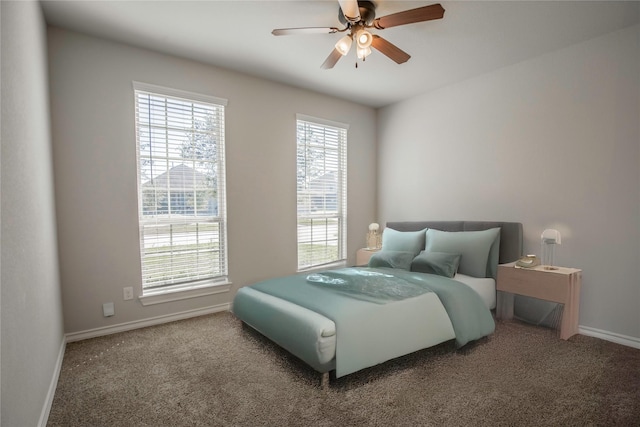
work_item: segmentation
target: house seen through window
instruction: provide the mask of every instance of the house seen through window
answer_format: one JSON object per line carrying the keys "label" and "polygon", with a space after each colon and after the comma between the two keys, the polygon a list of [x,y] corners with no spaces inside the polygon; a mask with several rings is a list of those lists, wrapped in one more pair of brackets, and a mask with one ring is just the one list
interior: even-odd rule
{"label": "house seen through window", "polygon": [[197,285],[226,281],[227,270],[224,148],[224,112],[226,100],[148,85],[134,82],[138,165],[139,217],[143,294],[159,290],[188,288]]}
{"label": "house seen through window", "polygon": [[297,122],[297,224],[298,266],[300,270],[346,260],[346,230],[347,208],[346,202],[347,166],[346,160],[347,144],[347,125],[327,121],[306,116],[298,115]]}

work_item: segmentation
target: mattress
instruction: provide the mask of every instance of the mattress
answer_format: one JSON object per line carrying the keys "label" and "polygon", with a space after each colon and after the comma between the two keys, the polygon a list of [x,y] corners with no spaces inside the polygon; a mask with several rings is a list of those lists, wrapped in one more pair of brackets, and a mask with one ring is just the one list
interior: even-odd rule
{"label": "mattress", "polygon": [[465,284],[478,293],[485,304],[490,310],[496,309],[496,284],[494,278],[477,278],[457,273],[453,278],[453,279]]}

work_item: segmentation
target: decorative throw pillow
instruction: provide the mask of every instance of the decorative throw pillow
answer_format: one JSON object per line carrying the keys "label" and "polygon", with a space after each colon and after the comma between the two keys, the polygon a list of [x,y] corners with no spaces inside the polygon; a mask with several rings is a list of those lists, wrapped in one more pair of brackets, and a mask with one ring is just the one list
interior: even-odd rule
{"label": "decorative throw pillow", "polygon": [[369,267],[381,267],[394,268],[406,270],[410,269],[412,261],[415,255],[413,252],[405,251],[388,251],[382,250],[372,255],[368,264]]}
{"label": "decorative throw pillow", "polygon": [[445,252],[461,255],[458,272],[474,277],[488,277],[487,272],[489,253],[492,246],[499,234],[501,228],[493,228],[488,230],[476,231],[448,232],[431,229],[427,230],[426,235],[426,243],[425,250],[428,252]]}
{"label": "decorative throw pillow", "polygon": [[455,275],[458,269],[461,256],[460,254],[456,254],[441,252],[430,252],[422,251],[418,256],[414,258],[411,264],[411,271],[433,274],[439,275],[451,278]]}
{"label": "decorative throw pillow", "polygon": [[426,229],[418,231],[399,231],[389,228],[385,228],[382,237],[382,251],[407,251],[413,253],[414,257],[425,247],[425,233]]}

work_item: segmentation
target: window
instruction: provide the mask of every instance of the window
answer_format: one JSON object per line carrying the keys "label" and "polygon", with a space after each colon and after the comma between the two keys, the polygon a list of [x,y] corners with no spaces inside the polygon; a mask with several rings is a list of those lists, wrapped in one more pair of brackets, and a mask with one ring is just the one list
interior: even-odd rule
{"label": "window", "polygon": [[298,269],[305,269],[346,260],[346,178],[347,174],[346,165],[347,131],[348,125],[297,115],[297,219]]}
{"label": "window", "polygon": [[134,82],[137,155],[140,241],[143,295],[166,290],[182,290],[219,281],[226,282],[227,270],[224,148],[225,142],[224,126],[225,100]]}

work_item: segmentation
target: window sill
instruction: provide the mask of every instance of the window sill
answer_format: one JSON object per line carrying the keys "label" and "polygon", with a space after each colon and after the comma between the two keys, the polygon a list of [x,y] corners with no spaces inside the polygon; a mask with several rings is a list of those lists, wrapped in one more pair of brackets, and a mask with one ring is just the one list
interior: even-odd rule
{"label": "window sill", "polygon": [[146,294],[139,297],[141,304],[145,306],[199,297],[229,292],[232,283],[228,281],[222,281],[218,282],[209,282],[163,290],[149,291]]}
{"label": "window sill", "polygon": [[333,268],[337,268],[346,267],[347,265],[346,259],[341,261],[333,262],[334,263],[323,264],[318,266],[314,266],[306,268],[300,269],[297,271],[300,273],[316,271],[329,269]]}

